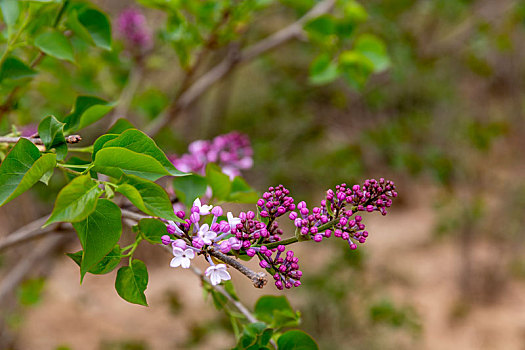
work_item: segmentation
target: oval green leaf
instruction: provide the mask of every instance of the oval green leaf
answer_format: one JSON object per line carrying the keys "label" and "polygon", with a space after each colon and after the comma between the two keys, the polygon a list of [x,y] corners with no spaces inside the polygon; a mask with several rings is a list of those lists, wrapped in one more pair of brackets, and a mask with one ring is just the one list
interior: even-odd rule
{"label": "oval green leaf", "polygon": [[50,217],[47,221],[44,227],[54,222],[76,222],[84,220],[95,210],[98,199],[103,191],[98,186],[96,182],[92,180],[89,175],[83,175],[74,179],[60,191],[55,202],[55,205]]}
{"label": "oval green leaf", "polygon": [[140,210],[147,214],[170,220],[184,222],[176,216],[173,210],[173,206],[167,194],[163,188],[153,182],[132,175],[128,175],[123,177],[115,191],[124,195]]}
{"label": "oval green leaf", "polygon": [[73,48],[67,37],[62,33],[54,29],[50,29],[38,35],[35,39],[34,43],[36,47],[46,54],[53,57],[63,60],[67,60],[74,63]]}
{"label": "oval green leaf", "polygon": [[161,237],[167,234],[166,225],[159,220],[151,218],[147,218],[139,221],[139,229],[147,240],[152,243],[161,243]]}
{"label": "oval green leaf", "polygon": [[[91,268],[90,268],[88,272],[96,275],[106,274],[112,271],[117,267],[121,260],[122,256],[122,250],[117,244],[102,260]],[[82,262],[83,250],[73,253],[66,253],[80,268]]]}
{"label": "oval green leaf", "polygon": [[286,332],[279,337],[277,341],[278,350],[318,350],[318,346],[311,336],[304,332],[299,330],[292,330]]}
{"label": "oval green leaf", "polygon": [[125,300],[131,303],[148,306],[144,291],[146,290],[148,281],[148,274],[146,266],[142,261],[136,259],[132,261],[131,265],[122,267],[118,270],[115,285],[117,293]]}
{"label": "oval green leaf", "polygon": [[105,199],[99,199],[93,212],[84,220],[73,224],[83,248],[83,253],[81,263],[81,281],[86,273],[102,260],[113,248],[120,238],[122,232],[121,211],[117,205],[109,200]]}
{"label": "oval green leaf", "polygon": [[115,178],[120,178],[123,174],[134,175],[150,180],[155,181],[161,177],[171,175],[157,160],[150,156],[132,151],[125,148],[117,147],[109,147],[107,148],[103,148],[97,152],[93,169],[98,172],[111,176]]}
{"label": "oval green leaf", "polygon": [[93,9],[88,9],[81,12],[78,16],[78,22],[84,27],[91,37],[96,46],[102,48],[106,50],[111,50],[111,26],[109,21],[106,15],[100,11]]}
{"label": "oval green leaf", "polygon": [[10,201],[29,189],[43,177],[43,176],[54,168],[56,164],[56,154],[45,154],[41,156],[40,152],[36,146],[27,139],[21,138],[8,154],[0,166],[0,206]]}

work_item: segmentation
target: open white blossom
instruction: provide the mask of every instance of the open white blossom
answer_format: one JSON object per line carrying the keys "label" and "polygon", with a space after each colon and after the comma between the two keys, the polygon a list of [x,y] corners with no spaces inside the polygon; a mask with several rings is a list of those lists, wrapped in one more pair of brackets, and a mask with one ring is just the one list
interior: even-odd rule
{"label": "open white blossom", "polygon": [[184,268],[189,268],[190,266],[190,259],[192,259],[196,256],[193,250],[188,248],[184,250],[178,247],[173,247],[173,253],[174,257],[171,261],[170,266],[172,267],[176,267],[181,266]]}
{"label": "open white blossom", "polygon": [[202,205],[200,199],[198,198],[197,197],[193,203],[193,206],[195,206],[199,208],[199,214],[202,215],[206,215],[210,214],[211,210],[214,207],[211,205]]}
{"label": "open white blossom", "polygon": [[213,285],[217,285],[222,282],[220,281],[226,280],[230,280],[231,278],[230,274],[227,272],[226,268],[227,268],[225,264],[217,264],[219,265],[214,265],[207,268],[205,272],[205,274],[210,280]]}
{"label": "open white blossom", "polygon": [[212,240],[213,240],[217,237],[217,233],[211,230],[208,224],[205,224],[201,225],[198,232],[198,236],[202,239],[204,243],[208,245],[212,244]]}
{"label": "open white blossom", "polygon": [[234,228],[237,224],[241,223],[241,219],[237,217],[233,217],[233,214],[230,212],[228,212],[227,215],[228,222],[231,228]]}

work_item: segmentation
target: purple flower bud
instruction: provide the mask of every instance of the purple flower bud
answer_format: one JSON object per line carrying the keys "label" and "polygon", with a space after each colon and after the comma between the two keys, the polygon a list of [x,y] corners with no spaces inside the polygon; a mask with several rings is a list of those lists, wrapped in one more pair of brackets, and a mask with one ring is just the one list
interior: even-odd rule
{"label": "purple flower bud", "polygon": [[180,219],[184,219],[185,215],[185,212],[183,211],[179,211],[176,213],[177,217],[179,217]]}
{"label": "purple flower bud", "polygon": [[229,232],[231,228],[230,227],[229,223],[226,221],[221,221],[220,226],[220,231],[224,233],[225,233]]}
{"label": "purple flower bud", "polygon": [[358,185],[353,185],[352,190],[355,192],[360,190],[360,186]]}
{"label": "purple flower bud", "polygon": [[310,228],[310,233],[313,234],[317,234],[318,232],[318,228],[315,226],[314,226]]}
{"label": "purple flower bud", "polygon": [[276,287],[280,290],[284,289],[283,288],[283,286],[282,281],[279,280],[275,282]]}
{"label": "purple flower bud", "polygon": [[249,220],[253,220],[255,217],[255,213],[252,211],[248,211],[246,214],[247,219]]}
{"label": "purple flower bud", "polygon": [[328,229],[324,232],[324,236],[327,238],[331,237],[331,235],[332,231],[329,229]]}
{"label": "purple flower bud", "polygon": [[230,237],[228,240],[232,248],[232,249],[236,250],[240,250],[242,248],[242,244],[238,239],[234,237]]}
{"label": "purple flower bud", "polygon": [[170,236],[167,235],[163,235],[161,238],[162,244],[167,245],[169,245],[171,241],[171,240]]}
{"label": "purple flower bud", "polygon": [[303,215],[308,215],[309,211],[306,207],[304,207],[300,209],[300,213]]}
{"label": "purple flower bud", "polygon": [[281,215],[285,213],[286,212],[286,208],[282,207],[284,206],[279,206],[277,210],[278,215]]}
{"label": "purple flower bud", "polygon": [[304,235],[308,234],[308,227],[302,227],[300,231],[302,235]]}
{"label": "purple flower bud", "polygon": [[192,244],[195,248],[200,249],[205,245],[205,243],[202,238],[198,237],[194,237],[192,241]]}
{"label": "purple flower bud", "polygon": [[261,260],[259,264],[261,268],[266,268],[270,265],[264,260]]}
{"label": "purple flower bud", "polygon": [[373,212],[374,210],[374,206],[370,205],[369,204],[366,208],[367,212]]}
{"label": "purple flower bud", "polygon": [[321,242],[323,238],[324,237],[320,234],[316,234],[313,239],[314,239],[315,242]]}
{"label": "purple flower bud", "polygon": [[264,218],[269,217],[269,215],[267,211],[265,210],[264,210],[260,212],[260,216]]}
{"label": "purple flower bud", "polygon": [[247,250],[246,253],[248,256],[252,257],[256,254],[256,250],[252,248],[251,248]]}
{"label": "purple flower bud", "polygon": [[191,211],[191,213],[200,213],[200,208],[197,206],[192,206]]}
{"label": "purple flower bud", "polygon": [[357,245],[353,243],[350,243],[350,249],[353,250],[357,249]]}
{"label": "purple flower bud", "polygon": [[260,198],[262,199],[260,199],[257,201],[257,205],[260,207],[263,207],[265,202],[264,199]]}
{"label": "purple flower bud", "polygon": [[295,287],[299,287],[301,284],[301,282],[299,281],[295,281],[294,284]]}
{"label": "purple flower bud", "polygon": [[187,245],[185,241],[182,239],[178,239],[174,241],[172,245],[173,247],[177,247],[183,249],[183,250],[186,249]]}
{"label": "purple flower bud", "polygon": [[194,224],[199,222],[200,220],[200,214],[197,212],[192,212],[191,216],[190,214],[190,219],[191,223],[195,223]]}
{"label": "purple flower bud", "polygon": [[306,202],[304,201],[302,201],[298,203],[297,208],[300,209],[305,208],[306,206]]}
{"label": "purple flower bud", "polygon": [[285,250],[286,249],[284,245],[278,245],[277,250],[280,252],[284,252]]}
{"label": "purple flower bud", "polygon": [[214,216],[219,217],[223,215],[223,209],[219,206],[215,206],[211,211],[211,212]]}
{"label": "purple flower bud", "polygon": [[362,221],[362,217],[358,215],[355,217],[355,221],[357,222],[361,222]]}
{"label": "purple flower bud", "polygon": [[[173,225],[167,225],[167,227],[166,228],[168,233],[173,235],[174,234],[178,231],[177,230],[175,226]],[[169,239],[169,236],[168,237]]]}
{"label": "purple flower bud", "polygon": [[220,251],[224,254],[226,254],[230,252],[231,248],[231,246],[229,242],[227,241],[222,241],[219,246]]}
{"label": "purple flower bud", "polygon": [[260,248],[260,252],[264,254],[268,249],[266,246],[261,246]]}

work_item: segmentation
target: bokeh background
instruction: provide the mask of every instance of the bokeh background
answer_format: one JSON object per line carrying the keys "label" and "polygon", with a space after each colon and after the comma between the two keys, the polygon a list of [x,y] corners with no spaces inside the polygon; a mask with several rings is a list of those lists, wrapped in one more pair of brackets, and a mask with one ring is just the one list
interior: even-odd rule
{"label": "bokeh background", "polygon": [[[389,57],[388,68],[371,75],[361,87],[341,78],[322,85],[311,81],[311,63],[320,53],[319,47],[306,40],[295,40],[232,71],[155,138],[161,147],[174,155],[184,153],[189,142],[236,130],[249,135],[254,149],[254,167],[243,173],[250,184],[259,191],[280,182],[297,197],[313,203],[320,201],[325,190],[340,183],[358,183],[367,178],[385,177],[394,181],[400,194],[386,218],[374,214],[366,218],[371,236],[356,252],[333,240],[319,246],[304,244],[300,251],[305,277],[302,287],[284,293],[302,314],[302,328],[318,341],[322,349],[525,349],[525,2],[504,0],[368,1],[361,2],[369,17],[354,30],[374,34],[384,41]],[[104,349],[227,348],[234,345],[227,318],[216,312],[210,300],[201,293],[198,279],[187,271],[172,271],[168,266],[169,254],[161,255],[148,246],[137,253],[150,265],[149,309],[123,302],[113,289],[114,274],[88,277],[80,287],[77,267],[63,253],[77,250],[72,241],[34,266],[27,280],[1,305],[3,336],[17,349]],[[138,63],[116,31],[112,52],[85,49],[75,65],[45,57],[39,68],[42,73],[1,124],[2,131],[8,131],[11,123],[27,129],[48,113],[65,115],[79,93],[91,94],[117,101]],[[99,1],[94,2],[115,20],[129,6],[143,11],[154,36],[153,49],[141,60],[140,82],[132,92],[125,117],[141,128],[165,109],[184,76],[174,42],[177,32],[165,29],[166,13],[129,1]],[[43,185],[0,209],[0,235],[5,235],[47,213],[63,180],[57,179],[47,188]],[[299,18],[314,2],[306,0],[285,0],[267,3],[247,23],[241,40],[250,43],[263,38]],[[28,244],[0,253],[0,278],[37,246]],[[242,300],[250,307],[262,292],[279,294],[269,286],[257,292],[237,273],[233,278]],[[215,47],[202,68],[203,72],[221,60],[228,48]],[[86,139],[93,139],[109,126],[111,116],[86,131]],[[65,73],[56,78],[57,64]]]}

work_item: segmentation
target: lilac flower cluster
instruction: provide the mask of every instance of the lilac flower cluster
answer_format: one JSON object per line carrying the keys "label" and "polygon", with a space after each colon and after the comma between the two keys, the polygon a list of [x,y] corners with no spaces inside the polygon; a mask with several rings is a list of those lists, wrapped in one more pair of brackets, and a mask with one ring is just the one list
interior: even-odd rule
{"label": "lilac flower cluster", "polygon": [[[224,220],[218,222],[218,218],[223,215],[223,210],[220,206],[202,205],[200,199],[196,199],[190,211],[189,217],[186,218],[184,223],[168,222],[167,231],[170,235],[163,235],[161,239],[163,244],[168,245],[172,245],[174,257],[170,265],[174,267],[182,266],[184,268],[188,268],[195,254],[201,254],[211,247],[221,251],[222,253],[226,254],[233,250],[239,251],[243,246],[241,241],[231,234],[241,222],[241,219],[233,217],[232,213],[228,212],[227,217],[228,221]],[[214,284],[218,284],[222,280],[229,279],[229,275],[224,264],[215,265],[211,259],[209,261],[211,266],[207,269],[206,273]],[[213,215],[211,224],[201,222],[201,219],[210,214]],[[179,211],[175,214],[183,220],[186,216],[185,211]]]}
{"label": "lilac flower cluster", "polygon": [[299,271],[298,258],[294,256],[294,251],[289,250],[285,253],[285,245],[280,245],[273,249],[267,249],[266,246],[261,246],[258,251],[258,254],[261,260],[259,264],[262,268],[268,269],[273,275],[276,287],[281,291],[285,288],[289,289],[293,287],[297,287],[301,285],[300,279],[302,275],[302,271]]}
{"label": "lilac flower cluster", "polygon": [[242,170],[251,168],[253,164],[253,151],[248,137],[242,133],[236,132],[232,132],[227,134],[217,136],[212,141],[204,140],[198,140],[191,143],[188,148],[189,152],[180,156],[171,156],[170,159],[175,167],[181,171],[188,172],[192,172],[204,175],[207,163],[216,163],[221,167],[222,171],[232,179],[240,175]]}
{"label": "lilac flower cluster", "polygon": [[130,8],[122,12],[117,19],[117,30],[121,36],[125,39],[127,43],[133,51],[140,52],[144,52],[150,49],[154,43],[150,29],[147,24],[145,16],[138,10]]}
{"label": "lilac flower cluster", "polygon": [[[201,204],[200,199],[196,199],[184,223],[169,222],[167,230],[175,239],[167,235],[161,237],[164,244],[173,246],[174,257],[170,266],[188,268],[196,253],[207,255],[210,249],[214,249],[222,253],[236,256],[243,255],[259,258],[260,267],[266,269],[274,278],[276,287],[280,290],[300,286],[302,273],[299,269],[298,259],[291,250],[286,251],[286,245],[305,240],[321,241],[332,236],[345,240],[352,249],[356,249],[358,243],[365,243],[368,236],[362,216],[356,214],[360,212],[369,212],[378,211],[384,215],[397,195],[393,181],[379,180],[366,180],[362,186],[355,185],[350,188],[345,183],[327,191],[326,196],[319,207],[308,208],[303,200],[296,205],[288,190],[281,185],[269,188],[257,202],[258,215],[252,211],[241,212],[238,217],[233,217],[232,213],[227,213],[227,221],[218,219],[224,214],[221,207]],[[231,278],[224,264],[215,265],[208,256],[211,265],[205,272],[214,285]],[[283,233],[275,219],[288,213],[289,220],[294,222],[296,229],[295,237],[281,239]],[[210,214],[214,215],[210,223],[201,223],[201,218]],[[177,216],[183,220],[186,216],[185,211],[178,211]]]}

